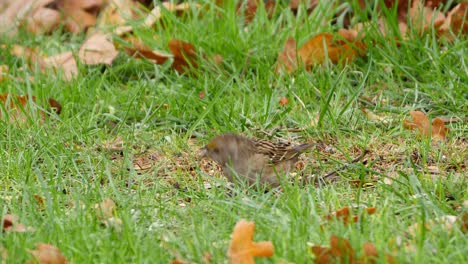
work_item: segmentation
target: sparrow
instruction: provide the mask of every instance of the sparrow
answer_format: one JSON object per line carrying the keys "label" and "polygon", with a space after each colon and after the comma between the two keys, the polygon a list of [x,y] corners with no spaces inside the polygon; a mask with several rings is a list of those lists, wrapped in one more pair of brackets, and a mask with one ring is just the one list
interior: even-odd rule
{"label": "sparrow", "polygon": [[232,183],[236,178],[246,182],[251,185],[258,181],[261,185],[274,188],[280,186],[280,178],[287,176],[294,167],[301,153],[314,145],[312,144],[303,144],[294,146],[289,143],[281,142],[273,142],[266,140],[255,138],[248,138],[234,134],[224,134],[213,137],[207,145],[202,148],[201,153],[202,157],[207,157],[213,160],[222,167],[223,173]]}

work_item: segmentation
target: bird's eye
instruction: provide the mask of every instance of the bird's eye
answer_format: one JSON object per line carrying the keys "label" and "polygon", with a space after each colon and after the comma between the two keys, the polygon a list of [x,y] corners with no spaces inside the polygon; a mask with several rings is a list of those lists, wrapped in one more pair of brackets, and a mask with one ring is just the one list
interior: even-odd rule
{"label": "bird's eye", "polygon": [[219,153],[219,148],[214,148],[213,151],[215,153]]}

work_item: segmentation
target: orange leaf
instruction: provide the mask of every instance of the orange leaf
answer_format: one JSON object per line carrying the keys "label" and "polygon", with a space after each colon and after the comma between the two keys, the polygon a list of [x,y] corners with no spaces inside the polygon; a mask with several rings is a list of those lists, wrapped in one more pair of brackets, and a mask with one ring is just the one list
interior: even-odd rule
{"label": "orange leaf", "polygon": [[311,66],[324,63],[328,58],[331,62],[336,63],[350,61],[359,55],[365,48],[365,44],[359,42],[355,42],[356,49],[347,44],[343,42],[333,42],[333,35],[329,33],[321,33],[308,41],[298,49],[298,57],[307,69],[310,69]]}
{"label": "orange leaf", "polygon": [[370,208],[366,208],[366,212],[370,215],[374,214],[376,212],[377,208],[375,207],[368,207]]}
{"label": "orange leaf", "polygon": [[287,105],[289,101],[287,97],[282,97],[279,102],[280,105],[285,106]]}
{"label": "orange leaf", "polygon": [[228,252],[228,256],[232,264],[255,264],[254,257],[270,257],[274,254],[274,249],[273,245],[270,241],[258,242],[252,242],[255,228],[255,223],[246,221],[247,220],[241,219],[236,225],[231,236],[231,243]]}
{"label": "orange leaf", "polygon": [[410,114],[414,120],[410,121],[405,119],[403,124],[405,128],[412,130],[417,129],[422,136],[427,137],[432,136],[433,139],[438,140],[445,140],[446,135],[449,131],[449,129],[445,127],[444,121],[440,118],[435,118],[433,121],[431,126],[428,118],[423,112],[419,111],[411,111]]}
{"label": "orange leaf", "polygon": [[430,129],[430,124],[429,120],[425,114],[423,112],[419,111],[411,111],[410,114],[413,119],[412,121],[406,120],[404,120],[404,127],[411,130],[417,129],[420,133],[421,135],[426,136],[426,137],[430,135],[429,133]]}
{"label": "orange leaf", "polygon": [[118,52],[115,48],[114,44],[110,41],[111,35],[98,32],[89,37],[82,45],[79,51],[79,57],[82,63],[89,65],[104,64],[108,64],[110,65],[117,56]]}
{"label": "orange leaf", "polygon": [[432,124],[432,137],[441,140],[445,140],[447,134],[449,130],[445,125],[443,120],[439,118],[434,118]]}
{"label": "orange leaf", "polygon": [[312,246],[312,251],[315,256],[315,263],[318,264],[324,264],[333,263],[333,257],[330,252],[330,249],[320,246]]}
{"label": "orange leaf", "polygon": [[375,264],[378,257],[378,252],[374,245],[372,243],[368,242],[367,242],[363,244],[363,249],[364,253],[363,260],[364,263]]}
{"label": "orange leaf", "polygon": [[129,46],[124,46],[124,49],[128,55],[132,56],[136,58],[144,58],[154,62],[154,63],[159,64],[164,64],[169,58],[174,57],[170,54],[167,54],[161,53],[157,51],[152,50],[148,47],[138,38],[131,36],[129,36],[124,39],[131,45]]}
{"label": "orange leaf", "polygon": [[172,66],[174,69],[180,73],[184,73],[190,66],[196,69],[197,65],[196,60],[197,56],[195,47],[190,43],[186,42],[176,39],[172,39],[168,44],[169,48],[174,56],[174,60]]}
{"label": "orange leaf", "polygon": [[31,250],[30,253],[34,256],[34,260],[30,261],[27,262],[27,264],[37,263],[44,264],[66,264],[67,262],[66,258],[63,256],[59,249],[52,245],[43,243],[38,243],[35,250]]}
{"label": "orange leaf", "polygon": [[333,256],[338,257],[341,261],[343,263],[352,263],[352,261],[354,257],[354,250],[351,245],[347,239],[341,238],[333,234],[330,238],[330,252]]}
{"label": "orange leaf", "polygon": [[290,73],[296,70],[298,65],[297,64],[297,53],[296,42],[294,38],[290,37],[291,38],[288,38],[285,44],[283,51],[279,53],[276,65],[275,72],[278,73],[285,71],[286,73]]}

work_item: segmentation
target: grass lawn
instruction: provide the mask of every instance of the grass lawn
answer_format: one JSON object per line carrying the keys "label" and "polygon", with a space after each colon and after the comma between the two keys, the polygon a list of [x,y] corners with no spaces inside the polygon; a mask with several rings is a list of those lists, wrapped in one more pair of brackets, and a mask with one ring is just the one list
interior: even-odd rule
{"label": "grass lawn", "polygon": [[[431,30],[423,35],[414,34],[399,43],[391,31],[387,37],[375,32],[366,36],[367,54],[346,65],[327,64],[281,76],[275,73],[274,64],[288,37],[295,37],[299,45],[321,32],[336,32],[341,26],[330,23],[334,12],[316,8],[309,17],[303,10],[295,16],[288,9],[277,9],[272,19],[261,9],[249,25],[235,11],[235,3],[223,9],[214,6],[183,17],[168,13],[163,16],[164,27],[134,31],[146,44],[163,51],[174,37],[191,43],[204,54],[223,56],[223,64],[219,66],[209,60],[202,60],[192,74],[179,75],[168,65],[157,65],[145,60],[138,60],[121,53],[111,66],[79,66],[79,76],[69,82],[53,72],[46,74],[23,68],[26,62],[11,55],[7,49],[0,49],[1,64],[8,64],[10,78],[0,83],[0,93],[36,95],[40,101],[51,97],[62,103],[63,111],[42,123],[33,120],[21,126],[3,119],[0,123],[0,201],[2,214],[17,214],[21,222],[35,231],[0,233],[0,245],[8,251],[8,263],[22,263],[31,258],[29,251],[39,242],[54,244],[72,263],[169,263],[176,258],[201,264],[205,255],[210,253],[212,263],[228,263],[226,255],[234,225],[243,218],[256,223],[255,241],[271,240],[276,251],[272,258],[257,259],[258,263],[310,263],[315,259],[310,249],[312,244],[329,246],[329,236],[336,235],[348,239],[358,253],[364,242],[373,242],[379,253],[378,263],[385,263],[387,254],[392,255],[396,263],[468,263],[468,240],[459,222],[448,224],[445,215],[459,216],[468,210],[468,146],[466,122],[450,123],[446,141],[439,142],[417,136],[417,131],[406,130],[402,124],[412,110],[423,110],[431,119],[438,116],[465,118],[468,111],[467,41],[463,36],[449,43],[440,43]],[[320,146],[304,154],[297,176],[323,175],[338,168],[367,149],[366,164],[357,163],[339,172],[340,180],[322,187],[284,183],[281,190],[266,192],[238,184],[228,191],[227,182],[213,162],[200,159],[197,152],[213,135],[229,132],[275,140],[283,139],[295,142],[318,142]],[[72,36],[58,32],[48,36],[36,36],[21,32],[14,38],[1,37],[0,42],[8,47],[14,44],[38,47],[47,54],[78,49],[85,35]],[[113,215],[123,221],[119,227],[103,227],[94,206],[108,197],[118,205]],[[350,207],[359,218],[357,223],[346,224],[338,220],[327,220],[326,216],[343,207]],[[384,120],[368,119],[362,111],[364,107]],[[366,207],[378,208],[374,215],[365,214]],[[278,103],[283,96],[289,99],[286,105]]]}

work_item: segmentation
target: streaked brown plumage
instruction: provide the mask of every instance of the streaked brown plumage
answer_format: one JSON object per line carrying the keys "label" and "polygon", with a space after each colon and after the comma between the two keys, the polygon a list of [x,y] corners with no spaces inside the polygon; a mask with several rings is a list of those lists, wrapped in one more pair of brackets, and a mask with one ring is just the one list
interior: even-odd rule
{"label": "streaked brown plumage", "polygon": [[279,177],[287,176],[294,167],[301,153],[312,146],[312,144],[304,144],[293,146],[288,143],[275,143],[265,140],[253,138],[248,138],[233,134],[225,134],[214,137],[202,150],[203,155],[212,159],[221,166],[226,177],[231,181],[238,175],[242,181],[244,179],[250,184],[255,183],[258,179],[260,183],[272,187],[277,187],[280,183]]}

